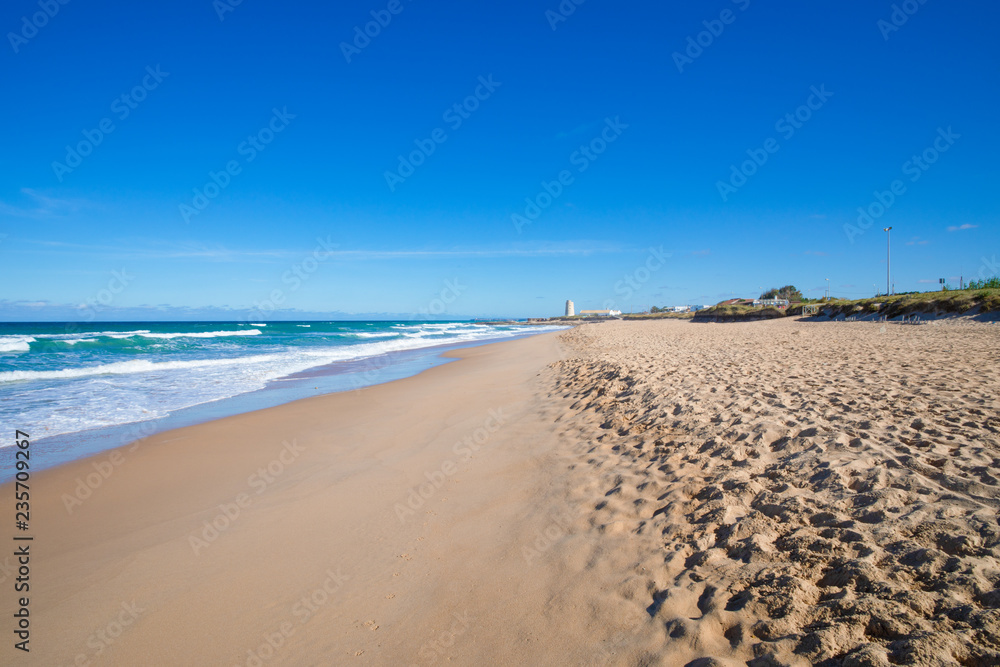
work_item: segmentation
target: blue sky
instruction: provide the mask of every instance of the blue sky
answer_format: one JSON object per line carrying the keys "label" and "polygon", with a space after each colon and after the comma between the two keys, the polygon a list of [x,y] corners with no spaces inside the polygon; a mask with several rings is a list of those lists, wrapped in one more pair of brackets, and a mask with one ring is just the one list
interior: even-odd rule
{"label": "blue sky", "polygon": [[[937,289],[937,279],[996,274],[1000,248],[996,112],[1000,98],[1000,51],[993,32],[1000,10],[994,2],[892,2],[719,0],[699,3],[507,2],[484,6],[416,0],[329,3],[205,0],[159,3],[11,0],[0,13],[4,126],[0,169],[0,319],[137,319],[281,317],[386,316],[426,313],[445,317],[559,315],[567,297],[581,308],[711,303],[789,282],[818,297],[829,281],[834,295],[863,297],[885,288],[885,225],[892,229],[895,290]],[[873,215],[866,230],[858,225],[859,207]]]}

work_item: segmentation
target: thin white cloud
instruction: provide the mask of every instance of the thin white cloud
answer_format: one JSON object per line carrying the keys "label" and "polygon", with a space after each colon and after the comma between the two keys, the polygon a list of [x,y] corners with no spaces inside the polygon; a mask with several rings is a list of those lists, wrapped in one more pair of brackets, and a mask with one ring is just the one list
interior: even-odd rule
{"label": "thin white cloud", "polygon": [[[239,321],[251,316],[253,321],[262,321],[258,310],[250,305],[243,307],[229,305],[209,306],[175,306],[168,304],[151,305],[142,304],[135,306],[109,306],[100,308],[93,322],[166,320],[171,321]],[[11,322],[24,321],[25,317],[39,318],[31,321],[61,322],[73,321],[82,316],[79,305],[49,302],[13,301],[0,299],[0,322]],[[281,308],[270,312],[263,321],[397,319],[414,318],[415,312],[380,312],[352,313],[340,311],[320,311],[295,308]]]}
{"label": "thin white cloud", "polygon": [[26,239],[24,243],[44,248],[36,251],[24,250],[28,252],[47,254],[64,252],[75,256],[92,255],[122,259],[202,259],[210,261],[257,261],[299,257],[309,251],[271,250],[235,250],[217,246],[213,247],[200,244],[166,244],[154,242],[142,248],[143,243],[134,243],[127,245],[106,245],[73,243],[59,241]]}
{"label": "thin white cloud", "polygon": [[951,232],[967,230],[974,229],[978,227],[978,225],[974,225],[967,223],[957,226],[951,226],[947,227],[947,231]]}
{"label": "thin white cloud", "polygon": [[45,219],[74,212],[88,205],[85,200],[60,198],[46,195],[30,188],[21,188],[20,192],[24,195],[28,202],[20,206],[0,201],[0,214],[18,218]]}
{"label": "thin white cloud", "polygon": [[553,244],[549,246],[535,247],[516,247],[489,249],[439,249],[417,250],[338,250],[330,252],[334,259],[354,260],[417,259],[453,258],[470,257],[524,257],[573,255],[578,256],[623,252],[621,246],[605,245],[566,246],[559,244]]}
{"label": "thin white cloud", "polygon": [[87,254],[124,259],[191,259],[215,262],[272,262],[276,260],[297,260],[318,250],[326,258],[347,261],[410,259],[584,256],[628,252],[630,248],[617,244],[584,241],[522,244],[491,248],[387,249],[326,249],[337,248],[337,244],[319,245],[297,249],[275,249],[257,250],[237,249],[199,244],[168,244],[153,242],[144,247],[137,245],[93,245],[44,240],[25,240],[27,244],[38,246],[43,249],[27,252],[67,252],[77,256]]}
{"label": "thin white cloud", "polygon": [[16,300],[0,300],[0,307],[38,308],[48,307],[54,305],[51,302],[42,300],[38,301]]}

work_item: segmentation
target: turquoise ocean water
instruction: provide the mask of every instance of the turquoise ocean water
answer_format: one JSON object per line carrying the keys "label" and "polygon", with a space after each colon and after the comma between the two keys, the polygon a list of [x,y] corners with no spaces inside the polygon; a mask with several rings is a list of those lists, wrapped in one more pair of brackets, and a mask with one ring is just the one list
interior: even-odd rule
{"label": "turquoise ocean water", "polygon": [[[558,328],[527,326],[491,326],[467,322],[351,322],[207,322],[187,323],[169,322],[65,324],[0,323],[0,448],[12,447],[14,438],[5,436],[16,428],[29,432],[33,439],[56,438],[72,450],[72,441],[106,429],[131,425],[133,434],[149,433],[143,424],[161,422],[170,414],[215,402],[237,405],[228,399],[299,385],[345,389],[412,374],[427,366],[413,363],[414,355],[432,348],[497,340]],[[313,380],[293,382],[294,378],[334,376],[341,372],[351,375],[351,382],[334,385]],[[302,397],[304,392],[286,392],[244,407],[248,409]],[[243,411],[234,406],[227,413]],[[393,364],[403,364],[393,373]]]}

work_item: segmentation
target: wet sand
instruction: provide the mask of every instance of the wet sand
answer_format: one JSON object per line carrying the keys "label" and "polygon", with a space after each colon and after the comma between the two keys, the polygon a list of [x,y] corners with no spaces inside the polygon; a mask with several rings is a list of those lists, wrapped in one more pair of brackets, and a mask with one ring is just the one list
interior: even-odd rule
{"label": "wet sand", "polygon": [[[309,399],[164,433],[96,457],[36,474],[32,477],[31,654],[17,664],[202,665],[403,664],[780,665],[999,664],[1000,530],[1000,326],[975,323],[906,326],[897,324],[772,322],[708,324],[670,321],[605,323],[449,353],[461,360],[383,385]],[[11,592],[0,598],[0,613],[10,620],[14,601]]]}

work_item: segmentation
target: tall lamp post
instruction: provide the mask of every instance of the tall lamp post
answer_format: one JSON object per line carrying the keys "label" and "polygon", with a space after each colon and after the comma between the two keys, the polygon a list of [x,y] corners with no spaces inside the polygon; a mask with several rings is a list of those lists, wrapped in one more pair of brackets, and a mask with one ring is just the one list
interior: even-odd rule
{"label": "tall lamp post", "polygon": [[891,233],[892,227],[888,227],[883,229],[887,234],[887,289],[886,296],[890,296],[890,277],[891,255]]}

